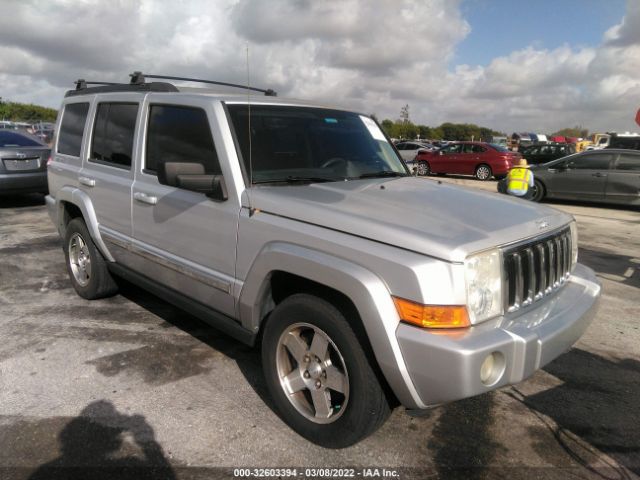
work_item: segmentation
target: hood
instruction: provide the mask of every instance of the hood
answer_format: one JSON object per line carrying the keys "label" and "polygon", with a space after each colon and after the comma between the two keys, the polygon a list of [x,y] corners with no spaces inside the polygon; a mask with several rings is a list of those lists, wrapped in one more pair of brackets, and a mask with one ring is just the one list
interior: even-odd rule
{"label": "hood", "polygon": [[[254,188],[250,191],[252,206],[265,212],[340,231],[423,254],[455,262],[463,261],[468,254],[542,234],[567,224],[573,218],[566,213],[528,201],[466,187],[462,187],[430,179],[411,177],[323,183],[298,186],[269,186]],[[541,219],[547,225],[541,228]]]}

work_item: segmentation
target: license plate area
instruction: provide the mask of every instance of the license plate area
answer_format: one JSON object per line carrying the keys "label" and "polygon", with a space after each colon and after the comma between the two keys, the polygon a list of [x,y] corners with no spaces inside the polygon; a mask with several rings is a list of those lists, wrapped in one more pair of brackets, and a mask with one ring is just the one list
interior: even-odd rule
{"label": "license plate area", "polygon": [[14,159],[7,159],[3,159],[4,166],[7,171],[18,171],[37,170],[40,166],[40,158]]}

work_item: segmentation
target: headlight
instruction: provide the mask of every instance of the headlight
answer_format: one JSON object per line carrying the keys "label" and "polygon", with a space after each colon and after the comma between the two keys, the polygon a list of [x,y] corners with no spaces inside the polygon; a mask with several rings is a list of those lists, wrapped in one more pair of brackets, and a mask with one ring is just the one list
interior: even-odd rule
{"label": "headlight", "polygon": [[493,250],[468,257],[465,262],[465,270],[468,314],[473,325],[503,313],[502,291],[501,258],[499,250]]}
{"label": "headlight", "polygon": [[572,259],[571,269],[572,271],[577,262],[578,254],[578,237],[577,226],[575,220],[570,223],[571,245],[571,257]]}

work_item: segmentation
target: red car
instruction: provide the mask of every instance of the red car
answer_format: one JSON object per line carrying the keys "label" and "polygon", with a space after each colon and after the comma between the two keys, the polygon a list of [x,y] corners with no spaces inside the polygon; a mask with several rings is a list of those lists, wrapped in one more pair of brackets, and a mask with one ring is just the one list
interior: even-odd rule
{"label": "red car", "polygon": [[480,142],[453,142],[435,152],[419,152],[416,159],[419,174],[426,175],[433,173],[442,174],[474,175],[478,180],[489,180],[492,176],[498,179],[504,177],[512,167],[514,163],[522,157],[521,153],[512,152],[506,148],[499,145]]}

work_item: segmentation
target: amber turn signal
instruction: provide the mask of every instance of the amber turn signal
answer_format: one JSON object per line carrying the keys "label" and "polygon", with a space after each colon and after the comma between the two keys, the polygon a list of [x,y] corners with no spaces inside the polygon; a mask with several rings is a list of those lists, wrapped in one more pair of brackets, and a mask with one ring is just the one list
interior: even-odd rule
{"label": "amber turn signal", "polygon": [[470,323],[466,307],[456,305],[452,306],[430,305],[424,305],[400,298],[396,297],[392,297],[401,320],[414,325],[425,328],[457,328],[470,327]]}

